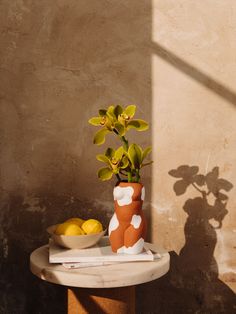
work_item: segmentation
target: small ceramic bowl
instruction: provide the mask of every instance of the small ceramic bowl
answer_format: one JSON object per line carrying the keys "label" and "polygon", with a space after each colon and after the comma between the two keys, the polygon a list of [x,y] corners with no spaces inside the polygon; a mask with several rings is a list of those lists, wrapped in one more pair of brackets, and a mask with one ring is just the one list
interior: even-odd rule
{"label": "small ceramic bowl", "polygon": [[73,249],[81,249],[90,247],[94,245],[103,237],[106,232],[106,230],[103,231],[99,233],[86,235],[71,236],[61,235],[56,235],[55,232],[57,225],[53,225],[49,227],[48,226],[47,231],[51,236],[55,243],[63,247]]}

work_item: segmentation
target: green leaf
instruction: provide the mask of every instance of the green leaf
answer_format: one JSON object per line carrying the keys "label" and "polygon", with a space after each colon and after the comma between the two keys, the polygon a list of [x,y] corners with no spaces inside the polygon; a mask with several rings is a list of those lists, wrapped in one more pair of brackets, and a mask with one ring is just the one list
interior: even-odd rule
{"label": "green leaf", "polygon": [[136,110],[136,106],[134,105],[130,105],[126,107],[124,111],[125,114],[131,118],[135,115]]}
{"label": "green leaf", "polygon": [[99,111],[99,115],[102,116],[106,116],[106,114],[107,110],[105,109],[100,109]]}
{"label": "green leaf", "polygon": [[142,159],[142,153],[143,153],[142,149],[139,145],[135,144],[134,144],[136,148],[136,151],[138,155],[139,162],[141,165]]}
{"label": "green leaf", "polygon": [[143,161],[151,151],[152,149],[150,145],[149,147],[148,147],[145,149],[144,150],[142,153],[142,163]]}
{"label": "green leaf", "polygon": [[116,117],[113,113],[107,112],[106,115],[109,120],[110,120],[111,124],[112,124],[113,121],[116,120]]}
{"label": "green leaf", "polygon": [[150,162],[144,163],[142,164],[141,167],[142,168],[153,163],[153,161],[148,161]]}
{"label": "green leaf", "polygon": [[115,107],[112,105],[108,107],[107,112],[108,113],[113,114],[114,112]]}
{"label": "green leaf", "polygon": [[139,169],[141,164],[142,151],[140,147],[136,144],[131,144],[128,150],[128,155],[130,160],[132,164],[135,169]]}
{"label": "green leaf", "polygon": [[125,155],[122,159],[121,163],[120,164],[120,168],[123,169],[127,168],[129,164],[129,160]]}
{"label": "green leaf", "polygon": [[115,154],[115,150],[112,148],[108,147],[105,153],[105,157],[106,155],[110,160]]}
{"label": "green leaf", "polygon": [[120,161],[122,158],[124,151],[123,147],[122,146],[118,148],[115,152],[114,158],[118,161]]}
{"label": "green leaf", "polygon": [[116,118],[121,114],[123,113],[123,108],[119,105],[117,105],[114,110],[114,115],[115,113]]}
{"label": "green leaf", "polygon": [[93,143],[99,145],[103,144],[105,142],[105,138],[106,134],[110,132],[110,131],[104,128],[100,130],[95,134],[94,138]]}
{"label": "green leaf", "polygon": [[93,117],[87,121],[92,125],[96,126],[100,126],[101,124],[100,125],[101,119],[101,117]]}
{"label": "green leaf", "polygon": [[149,127],[147,122],[143,120],[139,119],[135,120],[132,120],[128,122],[127,128],[128,130],[132,128],[134,128],[138,131],[144,131],[148,129],[148,127]]}
{"label": "green leaf", "polygon": [[112,170],[114,174],[118,174],[120,169],[117,165],[116,168],[115,166]]}
{"label": "green leaf", "polygon": [[109,159],[106,155],[98,154],[97,156],[96,154],[96,159],[99,161],[106,163],[109,165],[110,164]]}
{"label": "green leaf", "polygon": [[110,108],[109,106],[106,115],[107,113],[107,116],[114,118],[112,119],[116,119],[116,117],[114,111],[115,107],[114,106],[110,106]]}
{"label": "green leaf", "polygon": [[118,131],[119,135],[123,136],[124,134],[125,136],[125,129],[123,125],[121,123],[117,122],[116,124],[115,122],[115,129]]}
{"label": "green leaf", "polygon": [[98,170],[98,177],[103,181],[105,181],[111,179],[111,178],[113,174],[112,170],[110,168],[106,167],[107,168],[102,168]]}

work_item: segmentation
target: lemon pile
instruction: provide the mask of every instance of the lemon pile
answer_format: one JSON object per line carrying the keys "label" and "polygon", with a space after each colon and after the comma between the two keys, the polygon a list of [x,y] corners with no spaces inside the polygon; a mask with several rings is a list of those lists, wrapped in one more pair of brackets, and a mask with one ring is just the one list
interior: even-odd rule
{"label": "lemon pile", "polygon": [[103,230],[102,224],[97,220],[96,219],[92,219],[84,220],[80,218],[71,218],[66,221],[56,226],[55,233],[57,235],[75,236],[79,235],[83,235],[94,234],[102,232]]}

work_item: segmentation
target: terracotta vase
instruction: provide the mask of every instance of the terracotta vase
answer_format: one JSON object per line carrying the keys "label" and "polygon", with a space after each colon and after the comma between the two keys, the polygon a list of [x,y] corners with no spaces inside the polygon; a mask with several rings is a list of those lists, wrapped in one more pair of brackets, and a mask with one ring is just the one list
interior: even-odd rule
{"label": "terracotta vase", "polygon": [[145,194],[145,190],[144,186],[140,183],[136,183],[120,182],[114,189],[113,194],[114,196],[115,212],[110,222],[109,227],[109,237],[112,251],[117,253],[136,254],[140,253],[143,249],[146,232],[146,220],[143,213],[142,209],[142,205],[144,200]]}

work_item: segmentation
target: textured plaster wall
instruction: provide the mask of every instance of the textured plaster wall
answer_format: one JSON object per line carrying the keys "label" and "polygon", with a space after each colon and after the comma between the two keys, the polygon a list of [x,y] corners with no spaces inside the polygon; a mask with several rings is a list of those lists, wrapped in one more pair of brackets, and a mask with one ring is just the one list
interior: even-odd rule
{"label": "textured plaster wall", "polygon": [[[91,217],[99,218],[106,226],[113,210],[112,191],[115,180],[109,183],[99,183],[96,173],[100,165],[94,157],[105,148],[93,147],[92,141],[94,130],[86,121],[97,112],[99,108],[115,103],[139,105],[137,114],[147,120],[151,121],[151,63],[149,45],[151,38],[151,9],[149,1],[120,1],[42,0],[38,1],[6,0],[0,2],[0,77],[1,177],[0,246],[0,314],[41,313],[66,313],[65,289],[42,282],[34,277],[28,270],[30,252],[40,245],[47,243],[46,227],[72,216]],[[150,145],[151,131],[138,137],[140,144]],[[150,171],[143,180],[150,187]],[[120,143],[109,140],[109,144],[118,145]]]}
{"label": "textured plaster wall", "polygon": [[[28,270],[29,254],[35,248],[47,242],[46,226],[76,215],[86,218],[92,215],[101,219],[106,226],[112,211],[112,190],[114,182],[100,184],[96,177],[96,171],[100,164],[95,161],[95,154],[102,150],[91,144],[94,130],[86,122],[99,108],[112,103],[139,104],[138,115],[153,123],[150,132],[138,136],[139,143],[146,145],[153,144],[153,169],[145,173],[143,180],[147,188],[146,214],[151,209],[152,240],[171,251],[171,271],[162,279],[137,287],[137,313],[233,313],[235,309],[235,260],[236,200],[234,191],[236,184],[235,176],[236,132],[236,99],[234,81],[236,77],[236,6],[233,0],[184,1],[180,0],[137,1],[133,0],[119,1],[44,0],[40,1],[2,0],[0,4],[0,129],[1,194],[0,229],[0,313],[9,314],[34,313],[66,313],[65,288],[44,283],[32,276]],[[221,200],[219,194],[205,197],[191,185],[187,186],[193,179],[195,168],[177,168],[182,165],[197,166],[213,190],[220,185],[228,200]],[[176,181],[182,177],[184,181],[173,188]],[[217,169],[220,177],[228,181],[217,181]],[[206,176],[214,167],[218,167],[213,174]]]}
{"label": "textured plaster wall", "polygon": [[[235,196],[236,180],[236,93],[235,85],[236,73],[236,1],[182,1],[162,1],[153,1],[152,56],[152,83],[153,89],[152,112],[152,125],[153,157],[154,161],[152,177],[152,235],[153,241],[172,251],[171,268],[167,281],[163,281],[159,286],[150,286],[155,292],[160,308],[164,309],[168,306],[168,313],[232,313],[236,311],[236,200]],[[194,177],[198,169],[201,177]],[[210,188],[211,193],[206,196],[203,191],[207,192]],[[186,166],[197,166],[198,168],[190,168]],[[157,287],[162,287],[162,293]],[[226,196],[219,194],[223,192]]]}

